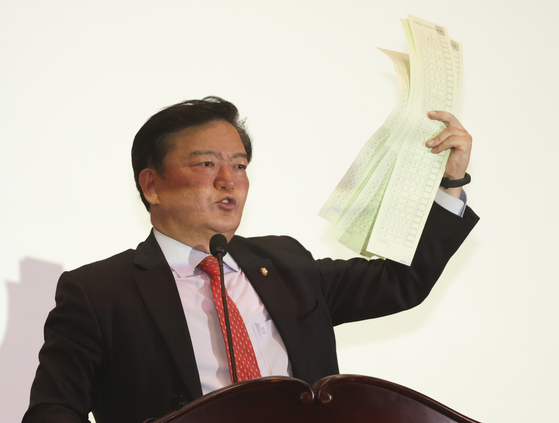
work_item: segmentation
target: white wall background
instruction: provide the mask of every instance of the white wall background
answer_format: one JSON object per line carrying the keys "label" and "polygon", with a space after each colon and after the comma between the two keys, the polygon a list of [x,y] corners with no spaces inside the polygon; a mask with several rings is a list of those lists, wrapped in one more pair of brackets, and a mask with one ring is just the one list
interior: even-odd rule
{"label": "white wall background", "polygon": [[497,423],[554,421],[559,373],[557,245],[559,232],[556,222],[559,144],[557,138],[558,68],[556,18],[559,6],[550,0],[519,1],[365,0],[259,1],[253,0],[159,1],[59,1],[0,1],[0,337],[0,406],[5,421],[18,421],[25,410],[46,311],[50,308],[58,273],[137,245],[149,233],[149,219],[135,193],[129,157],[132,138],[143,122],[160,108],[187,99],[216,94],[234,102],[245,116],[254,139],[255,160],[249,169],[251,191],[240,235],[291,234],[318,256],[348,257],[352,254],[327,237],[327,225],[316,214],[365,142],[386,118],[397,96],[396,78],[389,59],[375,47],[407,51],[399,19],[412,14],[448,27],[451,36],[464,44],[465,76],[458,116],[474,137],[469,203],[483,219],[451,263],[429,299],[417,309],[386,318],[338,328],[341,372],[376,376],[409,386],[479,421]]}

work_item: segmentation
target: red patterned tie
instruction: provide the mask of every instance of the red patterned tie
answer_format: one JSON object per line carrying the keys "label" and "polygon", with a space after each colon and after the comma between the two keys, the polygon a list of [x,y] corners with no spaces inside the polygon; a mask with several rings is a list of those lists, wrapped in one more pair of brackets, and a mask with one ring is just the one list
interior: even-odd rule
{"label": "red patterned tie", "polygon": [[[244,322],[235,304],[227,293],[227,303],[233,342],[236,368],[238,381],[250,380],[261,376],[252,345]],[[213,256],[206,256],[197,267],[209,275],[211,279],[211,290],[214,298],[222,332],[225,342],[229,365],[231,380],[233,381],[231,362],[231,358],[227,336],[222,298],[221,287],[220,272],[218,260]]]}

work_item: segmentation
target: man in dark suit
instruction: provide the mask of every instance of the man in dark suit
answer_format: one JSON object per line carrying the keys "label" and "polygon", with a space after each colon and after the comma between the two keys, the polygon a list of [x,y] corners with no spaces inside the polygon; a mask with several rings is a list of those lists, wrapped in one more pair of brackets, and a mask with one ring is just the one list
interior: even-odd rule
{"label": "man in dark suit", "polygon": [[[163,415],[214,389],[231,384],[227,355],[209,285],[209,276],[196,267],[209,252],[209,239],[216,234],[224,234],[230,244],[224,271],[228,293],[237,305],[248,331],[261,375],[289,375],[313,383],[320,378],[338,372],[333,325],[382,316],[410,308],[424,301],[446,264],[478,220],[467,206],[457,215],[434,203],[411,267],[385,260],[316,260],[295,240],[288,237],[243,238],[235,235],[248,191],[247,167],[253,149],[234,105],[216,97],[173,105],[150,118],[135,137],[132,155],[135,179],[143,201],[152,216],[153,232],[138,248],[63,274],[58,284],[55,309],[50,313],[45,326],[45,343],[40,353],[40,363],[31,393],[31,404],[23,422],[84,422],[92,410],[98,423],[139,422]],[[428,143],[435,153],[452,148],[447,168],[449,179],[463,179],[469,159],[472,139],[453,115],[436,111],[430,118],[446,121],[448,128]],[[462,188],[449,188],[445,196],[452,197],[460,198]]]}

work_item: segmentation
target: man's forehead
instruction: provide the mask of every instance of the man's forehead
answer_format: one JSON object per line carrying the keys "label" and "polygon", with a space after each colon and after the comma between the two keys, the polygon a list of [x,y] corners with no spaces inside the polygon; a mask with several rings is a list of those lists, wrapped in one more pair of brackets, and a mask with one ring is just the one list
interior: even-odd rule
{"label": "man's forehead", "polygon": [[[174,133],[171,136],[173,142],[181,141],[185,141],[185,144],[195,145],[198,144],[215,144],[216,142],[223,143],[238,143],[242,146],[242,142],[240,134],[234,126],[225,120],[217,120],[198,125],[190,126]],[[195,148],[198,149],[205,149],[203,148]]]}
{"label": "man's forehead", "polygon": [[[210,157],[216,160],[244,160],[248,161],[248,155],[241,138],[236,128],[228,122],[224,120],[218,120],[186,128],[177,132],[173,136],[168,154],[175,156],[177,158],[197,160],[204,157]],[[170,157],[166,156],[166,162]]]}

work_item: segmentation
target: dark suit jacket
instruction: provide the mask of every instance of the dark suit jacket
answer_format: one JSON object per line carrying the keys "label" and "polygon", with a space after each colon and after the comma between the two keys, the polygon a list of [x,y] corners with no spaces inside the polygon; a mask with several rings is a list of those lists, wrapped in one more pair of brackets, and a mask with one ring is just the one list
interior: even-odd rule
{"label": "dark suit jacket", "polygon": [[[202,395],[196,363],[187,325],[173,275],[152,233],[138,248],[63,274],[57,287],[56,304],[45,325],[45,343],[40,353],[40,363],[32,389],[30,407],[23,422],[70,422],[87,421],[87,413],[93,409],[98,423],[139,423],[150,417],[159,417]],[[289,237],[233,238],[228,249],[248,278],[268,310],[286,346],[294,377],[313,383],[322,377],[338,373],[333,325],[387,315],[416,306],[426,297],[447,263],[477,221],[477,217],[469,208],[463,219],[454,215],[434,204],[411,267],[385,260],[316,260],[295,240]],[[262,266],[269,270],[266,277],[260,273]]]}

